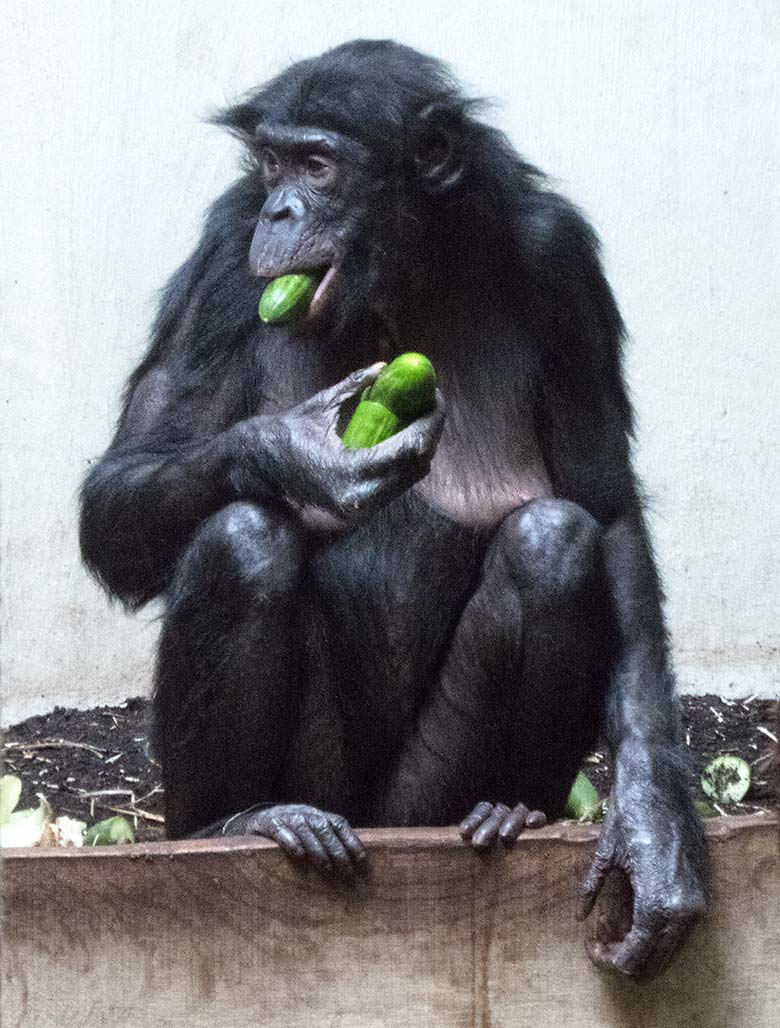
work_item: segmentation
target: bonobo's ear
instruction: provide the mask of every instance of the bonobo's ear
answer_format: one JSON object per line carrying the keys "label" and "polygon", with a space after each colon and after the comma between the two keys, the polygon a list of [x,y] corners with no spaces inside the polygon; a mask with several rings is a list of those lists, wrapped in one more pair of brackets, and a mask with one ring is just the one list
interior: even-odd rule
{"label": "bonobo's ear", "polygon": [[416,176],[426,191],[433,195],[440,195],[458,184],[464,173],[463,119],[461,111],[441,103],[431,103],[421,111],[411,134],[411,149]]}

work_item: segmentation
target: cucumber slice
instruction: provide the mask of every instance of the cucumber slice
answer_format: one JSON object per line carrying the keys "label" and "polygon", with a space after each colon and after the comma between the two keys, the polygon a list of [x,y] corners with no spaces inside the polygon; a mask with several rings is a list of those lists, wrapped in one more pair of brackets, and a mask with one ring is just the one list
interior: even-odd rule
{"label": "cucumber slice", "polygon": [[733,754],[722,754],[711,760],[705,768],[700,778],[702,790],[711,800],[721,803],[735,803],[741,801],[748,792],[751,782],[751,772],[749,764],[743,759]]}
{"label": "cucumber slice", "polygon": [[600,798],[598,792],[589,780],[582,772],[578,772],[567,799],[563,813],[564,817],[573,818],[579,821],[591,821],[600,820],[603,812]]}
{"label": "cucumber slice", "polygon": [[92,825],[84,831],[84,846],[91,846],[128,843],[133,843],[135,839],[133,830],[127,819],[121,816],[115,816]]}

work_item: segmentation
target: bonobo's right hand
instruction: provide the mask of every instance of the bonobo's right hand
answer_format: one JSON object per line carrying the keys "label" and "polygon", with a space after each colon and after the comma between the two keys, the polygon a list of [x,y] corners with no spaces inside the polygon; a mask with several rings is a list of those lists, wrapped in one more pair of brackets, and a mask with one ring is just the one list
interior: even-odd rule
{"label": "bonobo's right hand", "polygon": [[267,498],[270,484],[274,493],[283,497],[296,509],[315,508],[335,517],[336,523],[349,525],[386,504],[427,474],[443,427],[444,408],[442,396],[438,390],[435,409],[382,443],[367,449],[346,449],[335,429],[342,404],[372,384],[384,365],[379,363],[353,373],[342,381],[281,414],[256,416],[239,423],[231,430],[237,434],[239,462],[231,478],[245,499]]}

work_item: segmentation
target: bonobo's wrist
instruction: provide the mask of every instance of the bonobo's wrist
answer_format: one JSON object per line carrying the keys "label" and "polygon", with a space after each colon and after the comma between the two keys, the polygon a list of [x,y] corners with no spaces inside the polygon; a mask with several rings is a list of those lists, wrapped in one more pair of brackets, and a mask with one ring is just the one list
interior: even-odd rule
{"label": "bonobo's wrist", "polygon": [[237,499],[231,472],[234,466],[234,444],[227,431],[192,447],[176,465],[176,472],[180,480],[178,506],[179,512],[189,508],[197,518],[203,518]]}
{"label": "bonobo's wrist", "polygon": [[255,805],[233,815],[226,820],[222,826],[219,834],[223,836],[239,835],[243,835],[247,834],[250,827],[257,819],[257,815],[264,811],[270,810],[277,805],[274,801],[255,804]]}
{"label": "bonobo's wrist", "polygon": [[252,500],[269,499],[279,495],[282,490],[280,422],[272,416],[256,416],[236,423],[222,433],[222,444],[224,448],[224,483],[231,500]]}
{"label": "bonobo's wrist", "polygon": [[613,771],[613,798],[618,812],[625,813],[631,811],[636,815],[643,811],[665,811],[665,817],[671,809],[688,815],[693,810],[689,786],[690,772],[686,756],[681,746],[672,741],[649,741],[633,737],[622,742],[615,752]]}
{"label": "bonobo's wrist", "polygon": [[674,739],[647,738],[633,734],[621,740],[613,747],[613,760],[616,768],[624,768],[645,767],[649,769],[658,764],[662,764],[677,759],[679,752],[679,747]]}

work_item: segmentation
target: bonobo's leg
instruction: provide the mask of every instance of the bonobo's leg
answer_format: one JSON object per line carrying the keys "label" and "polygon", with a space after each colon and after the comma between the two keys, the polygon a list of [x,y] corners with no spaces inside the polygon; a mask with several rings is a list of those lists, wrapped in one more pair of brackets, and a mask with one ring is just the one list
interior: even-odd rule
{"label": "bonobo's leg", "polygon": [[283,763],[299,688],[296,650],[291,634],[302,560],[300,538],[292,525],[283,516],[249,503],[232,503],[205,520],[182,555],[168,594],[158,658],[154,704],[156,744],[162,762],[167,834],[175,839],[260,801],[278,799],[277,776]]}
{"label": "bonobo's leg", "polygon": [[486,556],[481,581],[462,614],[438,682],[421,711],[414,732],[409,736],[380,804],[388,823],[447,823],[462,817],[478,800],[483,800],[463,824],[463,833],[479,846],[492,843],[500,833],[503,841],[513,841],[524,826],[545,823],[538,810],[550,817],[559,814],[583,755],[596,739],[608,674],[611,630],[601,563],[599,526],[583,509],[567,501],[540,498],[511,513],[500,525]]}

